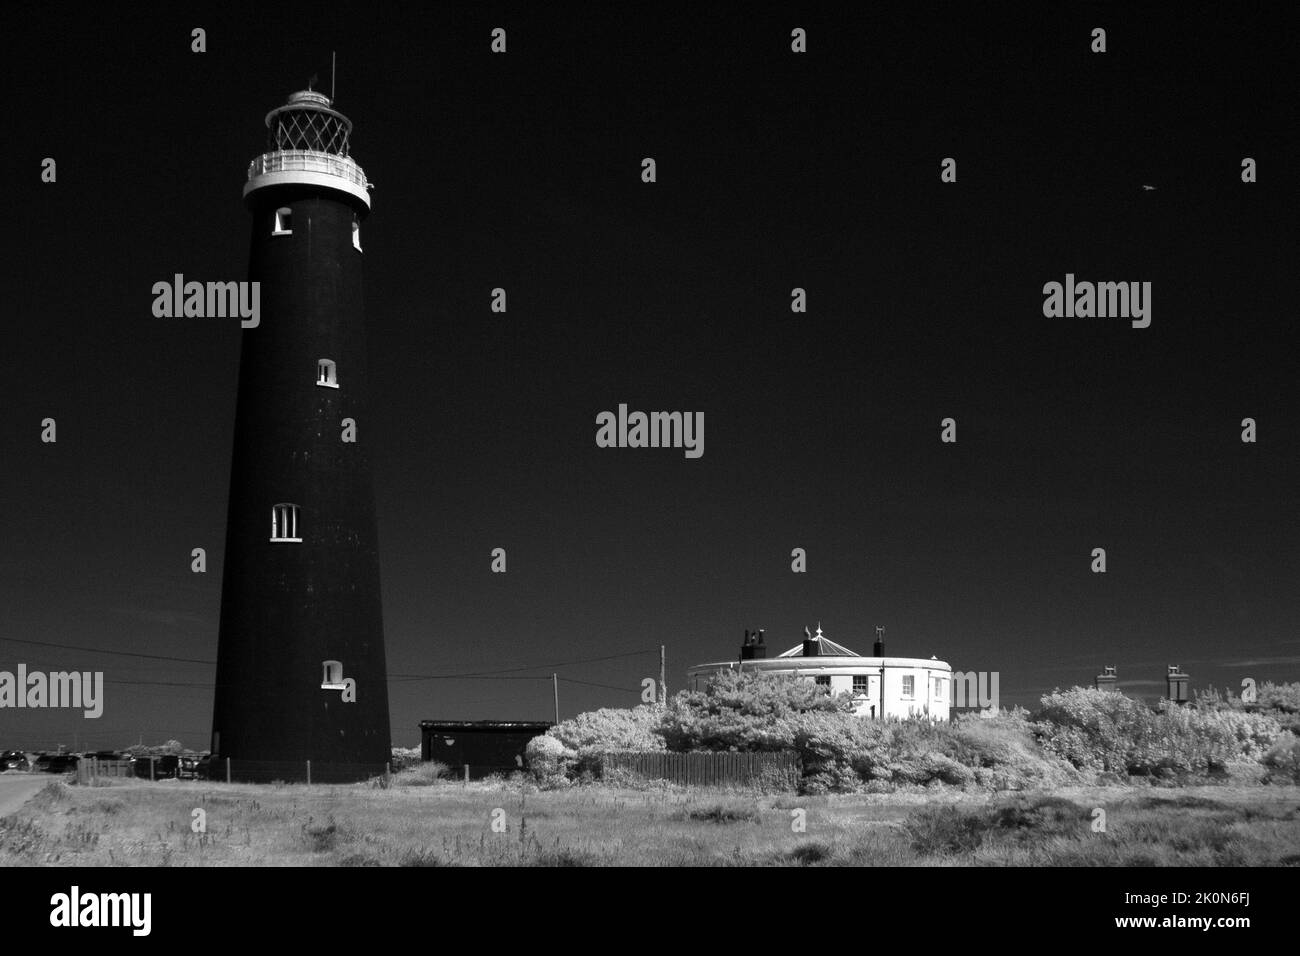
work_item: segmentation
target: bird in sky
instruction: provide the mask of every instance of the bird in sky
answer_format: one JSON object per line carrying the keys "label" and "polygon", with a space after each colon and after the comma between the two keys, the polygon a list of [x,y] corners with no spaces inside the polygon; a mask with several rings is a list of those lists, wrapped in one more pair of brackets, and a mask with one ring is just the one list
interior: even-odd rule
{"label": "bird in sky", "polygon": [[1156,187],[1149,185],[1143,184],[1141,188],[1146,191],[1152,191],[1156,189]]}

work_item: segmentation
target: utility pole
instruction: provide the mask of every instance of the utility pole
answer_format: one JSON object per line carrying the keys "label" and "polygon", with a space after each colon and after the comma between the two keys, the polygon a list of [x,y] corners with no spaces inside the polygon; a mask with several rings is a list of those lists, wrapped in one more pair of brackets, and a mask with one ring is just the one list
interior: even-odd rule
{"label": "utility pole", "polygon": [[661,704],[666,705],[667,699],[665,652],[665,645],[660,645],[660,663],[659,678],[660,700]]}
{"label": "utility pole", "polygon": [[556,725],[560,722],[559,712],[558,689],[558,676],[554,672],[552,676],[553,680],[554,708],[554,721]]}

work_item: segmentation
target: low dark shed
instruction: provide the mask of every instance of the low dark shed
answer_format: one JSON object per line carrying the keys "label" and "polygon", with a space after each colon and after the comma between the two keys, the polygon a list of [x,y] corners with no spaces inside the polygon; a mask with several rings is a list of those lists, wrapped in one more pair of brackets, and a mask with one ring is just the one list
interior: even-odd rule
{"label": "low dark shed", "polygon": [[494,773],[507,773],[526,768],[524,752],[529,740],[544,733],[553,725],[549,722],[509,721],[439,721],[427,720],[421,722],[422,760],[434,760],[450,765],[458,776],[463,774],[465,765],[469,766],[471,779],[479,779]]}

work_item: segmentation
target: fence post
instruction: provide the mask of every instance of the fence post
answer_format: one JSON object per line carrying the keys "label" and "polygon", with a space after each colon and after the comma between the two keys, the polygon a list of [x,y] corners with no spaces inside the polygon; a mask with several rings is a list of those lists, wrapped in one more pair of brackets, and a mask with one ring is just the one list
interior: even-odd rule
{"label": "fence post", "polygon": [[310,785],[311,783],[311,762],[309,758],[306,762],[307,784]]}
{"label": "fence post", "polygon": [[229,784],[231,781],[231,761],[229,757],[225,758],[226,772],[226,782]]}
{"label": "fence post", "polygon": [[465,785],[467,785],[469,781],[470,777],[470,766],[467,764],[463,764],[463,780]]}
{"label": "fence post", "polygon": [[386,763],[386,775],[391,777],[391,760]]}
{"label": "fence post", "polygon": [[155,757],[150,756],[150,779],[152,783],[155,779]]}

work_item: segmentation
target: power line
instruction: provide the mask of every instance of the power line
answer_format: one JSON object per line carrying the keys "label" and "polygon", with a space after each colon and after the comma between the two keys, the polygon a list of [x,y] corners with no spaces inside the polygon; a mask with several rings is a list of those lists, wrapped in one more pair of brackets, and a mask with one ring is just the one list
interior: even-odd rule
{"label": "power line", "polygon": [[[418,674],[397,674],[388,676],[389,681],[404,680],[449,679],[489,677],[533,669],[550,668],[624,658],[657,652],[657,649],[647,649],[597,657],[500,669],[491,671],[471,672],[438,675]],[[52,642],[4,637],[0,637],[0,641],[104,654],[174,662],[216,665],[216,660],[186,658],[174,656],[118,651]],[[181,684],[177,686],[214,686],[203,684]],[[546,679],[529,677],[512,679]],[[121,683],[146,683],[142,682],[127,682]]]}
{"label": "power line", "polygon": [[635,693],[640,688],[632,688],[621,686],[611,685],[563,677],[558,677],[560,681],[594,687],[624,691]]}
{"label": "power line", "polygon": [[484,672],[469,672],[460,674],[438,675],[393,675],[404,678],[433,679],[487,676],[516,672],[526,670],[544,668],[551,668],[637,656],[644,654],[658,653],[658,647],[651,649],[647,649],[597,657],[516,667]]}
{"label": "power line", "polygon": [[389,683],[429,680],[477,679],[482,680],[550,680],[550,676],[498,676],[490,674],[481,674],[479,675],[395,675],[388,678]]}
{"label": "power line", "polygon": [[58,643],[38,641],[5,637],[0,637],[0,641],[48,647],[74,650],[119,656],[125,656],[185,663],[216,664],[216,660],[194,659],[171,656],[119,651]]}

